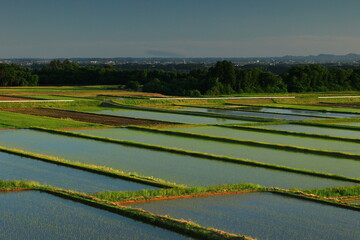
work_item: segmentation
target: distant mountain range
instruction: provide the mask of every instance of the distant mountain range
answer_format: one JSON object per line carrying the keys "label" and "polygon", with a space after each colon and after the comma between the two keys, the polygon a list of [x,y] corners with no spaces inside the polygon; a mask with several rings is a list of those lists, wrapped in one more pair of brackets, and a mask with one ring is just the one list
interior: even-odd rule
{"label": "distant mountain range", "polygon": [[[287,63],[291,64],[302,63],[318,63],[322,64],[327,63],[339,63],[360,64],[360,54],[350,53],[351,54],[341,55],[324,54],[304,56],[293,56],[289,55],[280,57],[239,57],[225,58],[215,57],[193,58],[146,58],[121,57],[111,58],[70,58],[68,59],[79,63],[106,64],[139,63],[143,64],[164,63],[212,63],[221,60],[227,60],[240,63]],[[50,61],[54,59],[46,58],[0,58],[0,62],[23,63],[45,63]],[[58,58],[60,61],[66,58]]]}

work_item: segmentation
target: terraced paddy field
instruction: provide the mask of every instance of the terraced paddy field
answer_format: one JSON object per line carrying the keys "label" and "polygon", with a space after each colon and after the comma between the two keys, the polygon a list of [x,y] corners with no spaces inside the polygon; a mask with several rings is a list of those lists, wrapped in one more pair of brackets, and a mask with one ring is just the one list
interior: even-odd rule
{"label": "terraced paddy field", "polygon": [[314,202],[301,200],[296,198],[270,193],[250,193],[244,194],[199,198],[184,199],[133,204],[131,206],[142,208],[146,210],[160,214],[168,214],[175,217],[195,221],[205,226],[210,226],[230,232],[235,233],[239,233],[259,239],[296,239],[300,240],[307,239],[325,239],[323,240],[351,239],[355,240],[360,238],[360,215],[358,211],[343,209]]}
{"label": "terraced paddy field", "polygon": [[349,122],[345,122],[333,123],[335,125],[350,126],[356,127],[360,127],[360,121],[353,121]]}
{"label": "terraced paddy field", "polygon": [[146,185],[113,178],[71,168],[48,163],[33,159],[18,156],[0,152],[0,166],[1,164],[0,173],[1,179],[12,180],[20,180],[18,179],[36,181],[44,185],[50,185],[59,188],[91,193],[105,191],[132,191],[144,189],[154,189],[154,187],[148,186]]}
{"label": "terraced paddy field", "polygon": [[180,123],[193,124],[239,124],[250,123],[250,121],[240,120],[236,120],[223,118],[196,116],[184,115],[182,114],[166,113],[150,111],[132,110],[122,110],[118,111],[104,110],[95,113],[127,117],[141,118],[154,120],[174,122]]}
{"label": "terraced paddy field", "polygon": [[255,141],[277,144],[290,145],[309,148],[324,149],[322,150],[345,152],[349,153],[360,154],[360,144],[358,143],[336,140],[321,139],[317,139],[309,137],[296,136],[288,134],[269,133],[252,131],[241,129],[228,129],[213,127],[208,127],[204,128],[198,127],[200,128],[177,128],[177,130],[182,131],[187,131],[196,133],[200,133],[212,135],[219,135],[234,138]]}
{"label": "terraced paddy field", "polygon": [[[261,162],[293,167],[298,168],[337,174],[356,178],[360,178],[360,161],[354,160],[337,158],[329,156],[322,156],[304,153],[300,151],[296,152],[292,151],[286,151],[269,148],[259,147],[204,139],[197,139],[190,137],[185,137],[166,134],[159,132],[153,132],[137,130],[126,128],[118,128],[114,129],[93,129],[77,130],[76,132],[84,133],[112,138],[122,139],[171,147],[175,147],[183,149],[233,157],[239,158],[243,158]],[[211,135],[229,136],[227,133],[237,134],[242,137],[242,131],[235,129],[209,126],[207,127],[175,128],[170,129],[175,130],[199,133],[205,133]],[[250,137],[253,133],[249,132]],[[254,132],[255,136],[258,133]]]}
{"label": "terraced paddy field", "polygon": [[155,227],[123,217],[119,215],[84,205],[73,201],[67,200],[43,193],[37,192],[23,192],[19,193],[0,193],[0,210],[1,214],[0,225],[0,239],[102,239],[190,239],[170,231]]}
{"label": "terraced paddy field", "polygon": [[[76,100],[69,103],[20,103],[8,103],[0,105],[0,129],[0,209],[2,216],[0,223],[0,239],[188,239],[175,231],[199,239],[251,239],[246,237],[232,235],[227,232],[263,239],[360,239],[359,208],[356,202],[360,193],[359,182],[360,177],[359,144],[355,141],[338,141],[336,137],[359,138],[356,127],[352,130],[326,127],[330,123],[340,125],[352,118],[359,115],[353,113],[312,111],[296,109],[283,109],[284,104],[278,104],[270,100],[266,102],[279,108],[241,106],[241,111],[230,109],[227,100],[169,100],[153,101],[147,98],[156,94],[129,93],[117,90],[118,86],[98,87],[64,87],[9,89],[4,90],[5,97],[32,96],[47,99],[65,99]],[[318,124],[322,128],[306,125],[283,124],[300,120]],[[290,100],[299,105],[304,100],[314,103],[314,96]],[[269,133],[272,129],[299,132],[295,133]],[[5,181],[3,179],[36,181],[40,183],[20,181]],[[265,102],[254,99],[250,104],[261,104]],[[189,106],[190,110],[179,109],[178,105]],[[214,124],[235,124],[239,126],[218,126]],[[131,207],[140,207],[151,212],[139,210]],[[86,112],[104,113],[108,115],[90,114]],[[314,106],[301,105],[305,110]],[[341,151],[345,153],[336,155],[333,151]],[[292,145],[286,148],[275,144]],[[169,122],[187,124],[183,125],[169,124]],[[131,206],[122,206],[132,200]],[[221,230],[212,230],[205,227],[214,227]],[[263,128],[255,131],[248,128]],[[123,99],[115,101],[115,96]],[[328,150],[331,154],[322,154]],[[32,190],[23,192],[13,191]]]}
{"label": "terraced paddy field", "polygon": [[316,119],[319,117],[317,116],[310,116],[287,114],[275,113],[277,112],[270,113],[264,112],[258,111],[260,112],[250,111],[246,111],[242,110],[240,111],[224,109],[206,108],[184,108],[180,110],[184,110],[182,111],[200,112],[213,113],[230,115],[247,116],[253,117],[270,118],[280,119],[287,120],[301,120],[312,119]]}
{"label": "terraced paddy field", "polygon": [[278,124],[276,125],[262,125],[261,128],[270,129],[280,130],[285,131],[299,132],[306,133],[315,134],[328,135],[341,137],[350,138],[359,138],[360,140],[360,131],[349,130],[345,129],[339,129],[328,127],[323,127],[307,126],[303,125],[287,124]]}
{"label": "terraced paddy field", "polygon": [[262,112],[275,113],[297,114],[301,115],[316,116],[320,117],[339,118],[352,118],[354,117],[359,118],[360,114],[348,113],[339,113],[335,112],[317,111],[309,110],[295,109],[275,108],[259,107],[261,108],[252,107],[251,109]]}
{"label": "terraced paddy field", "polygon": [[249,182],[267,186],[275,186],[285,188],[320,188],[334,186],[351,185],[353,182],[342,181],[311,176],[282,171],[218,161],[189,156],[122,145],[60,135],[47,133],[33,130],[4,130],[0,131],[0,145],[12,148],[16,148],[37,153],[60,157],[75,162],[79,162],[104,166],[128,172],[135,172],[147,176],[152,176],[181,184],[193,186],[203,186],[216,185],[230,183]]}

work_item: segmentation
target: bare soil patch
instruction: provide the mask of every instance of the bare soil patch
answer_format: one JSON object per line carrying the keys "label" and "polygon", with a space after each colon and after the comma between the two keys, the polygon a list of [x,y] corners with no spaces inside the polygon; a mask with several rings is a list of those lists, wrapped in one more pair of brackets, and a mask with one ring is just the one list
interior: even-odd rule
{"label": "bare soil patch", "polygon": [[0,96],[0,101],[17,101],[21,100],[20,101],[32,100],[34,99],[26,98],[20,97],[22,98],[14,97],[4,96]]}
{"label": "bare soil patch", "polygon": [[55,109],[43,108],[9,108],[7,109],[1,109],[4,111],[14,112],[19,113],[39,116],[43,116],[64,119],[68,119],[85,122],[101,124],[115,126],[140,125],[148,125],[177,124],[175,123],[160,121],[143,119],[124,117],[106,115],[90,113],[86,113],[73,111]]}

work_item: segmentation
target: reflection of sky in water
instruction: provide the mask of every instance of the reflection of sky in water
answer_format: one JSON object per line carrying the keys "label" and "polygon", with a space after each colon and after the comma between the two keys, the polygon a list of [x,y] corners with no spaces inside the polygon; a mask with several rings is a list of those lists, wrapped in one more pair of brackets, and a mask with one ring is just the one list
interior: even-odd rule
{"label": "reflection of sky in water", "polygon": [[185,108],[184,111],[199,112],[203,112],[214,113],[232,115],[245,116],[254,117],[269,118],[273,118],[289,120],[296,120],[313,119],[317,117],[312,116],[302,116],[292,115],[278,114],[268,113],[244,111],[229,110],[225,109],[199,108]]}
{"label": "reflection of sky in water", "polygon": [[47,194],[38,192],[22,192],[18,193],[0,193],[0,210],[1,214],[0,223],[0,239],[10,239],[14,240],[31,239],[75,239],[132,239],[136,240],[149,239],[187,239],[186,237],[169,231],[139,222],[133,220],[110,212],[87,206],[77,202],[64,199]]}
{"label": "reflection of sky in water", "polygon": [[142,208],[148,211],[160,214],[165,214],[177,218],[181,218],[197,222],[201,225],[214,227],[229,232],[250,236],[259,239],[275,239],[280,240],[297,239],[299,240],[310,239],[336,240],[340,239],[355,240],[360,239],[360,215],[357,211],[345,209],[306,200],[269,193],[250,193],[244,194],[194,198],[133,204],[134,207]]}

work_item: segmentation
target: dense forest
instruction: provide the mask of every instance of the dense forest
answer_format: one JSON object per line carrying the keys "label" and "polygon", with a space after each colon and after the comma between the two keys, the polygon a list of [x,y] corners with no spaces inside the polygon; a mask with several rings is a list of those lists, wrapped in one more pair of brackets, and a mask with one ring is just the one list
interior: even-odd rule
{"label": "dense forest", "polygon": [[277,74],[257,68],[247,68],[235,67],[230,61],[219,61],[211,68],[195,68],[189,71],[167,71],[156,69],[133,69],[123,70],[110,65],[98,66],[81,66],[68,60],[60,61],[55,59],[50,64],[32,71],[17,65],[0,64],[0,85],[5,86],[55,85],[121,85],[129,89],[161,93],[171,95],[183,95],[190,96],[213,95],[240,93],[266,93],[335,91],[360,90],[360,68],[351,68],[328,67],[316,65],[293,66],[281,74]]}
{"label": "dense forest", "polygon": [[27,69],[14,64],[9,65],[7,64],[0,64],[0,86],[6,86],[4,87],[11,86],[37,86],[38,84],[38,75],[34,74]]}

